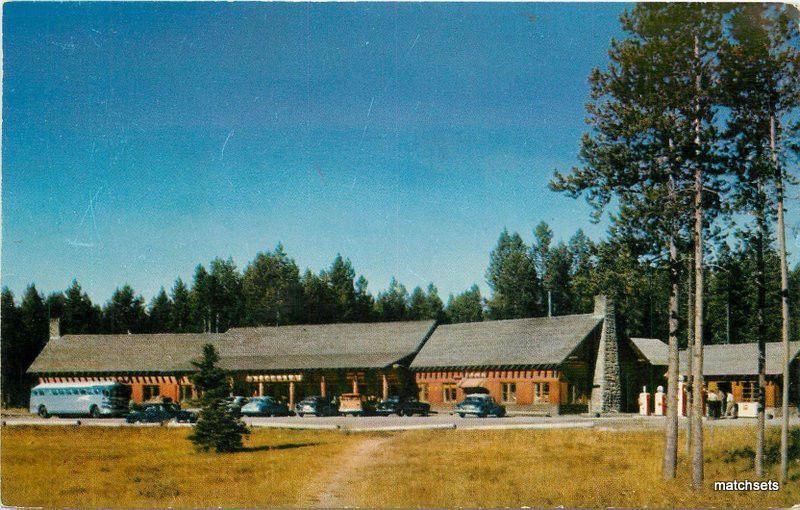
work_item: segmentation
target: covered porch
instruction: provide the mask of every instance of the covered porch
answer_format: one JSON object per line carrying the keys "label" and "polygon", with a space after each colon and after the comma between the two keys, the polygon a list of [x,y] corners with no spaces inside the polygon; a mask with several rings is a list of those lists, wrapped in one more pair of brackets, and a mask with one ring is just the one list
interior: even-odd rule
{"label": "covered porch", "polygon": [[409,383],[410,377],[405,369],[399,368],[351,370],[337,369],[270,372],[271,371],[238,373],[234,381],[234,392],[248,397],[269,395],[287,404],[290,408],[303,399],[312,396],[336,397],[348,393],[364,395],[371,400],[384,400],[391,395],[409,392]]}

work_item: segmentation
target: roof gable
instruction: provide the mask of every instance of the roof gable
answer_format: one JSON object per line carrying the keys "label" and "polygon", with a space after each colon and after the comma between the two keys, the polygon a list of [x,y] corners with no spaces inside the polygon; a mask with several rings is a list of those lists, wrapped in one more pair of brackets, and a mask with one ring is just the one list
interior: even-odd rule
{"label": "roof gable", "polygon": [[641,355],[645,357],[650,364],[658,366],[659,365],[668,365],[668,359],[669,347],[666,343],[659,339],[653,338],[631,338],[630,340]]}

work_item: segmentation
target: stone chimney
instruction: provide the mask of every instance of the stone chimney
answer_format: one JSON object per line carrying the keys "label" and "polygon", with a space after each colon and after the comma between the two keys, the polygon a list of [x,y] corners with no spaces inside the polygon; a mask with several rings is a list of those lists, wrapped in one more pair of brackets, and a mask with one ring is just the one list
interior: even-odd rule
{"label": "stone chimney", "polygon": [[605,413],[622,411],[621,376],[619,357],[619,345],[616,326],[615,303],[604,295],[597,295],[595,299],[594,315],[598,318],[602,317],[603,321],[595,366],[591,400],[591,411]]}
{"label": "stone chimney", "polygon": [[49,340],[52,340],[60,338],[60,318],[51,318],[49,324]]}
{"label": "stone chimney", "polygon": [[606,312],[607,298],[605,295],[596,295],[594,298],[594,310],[593,312],[596,317],[604,317]]}

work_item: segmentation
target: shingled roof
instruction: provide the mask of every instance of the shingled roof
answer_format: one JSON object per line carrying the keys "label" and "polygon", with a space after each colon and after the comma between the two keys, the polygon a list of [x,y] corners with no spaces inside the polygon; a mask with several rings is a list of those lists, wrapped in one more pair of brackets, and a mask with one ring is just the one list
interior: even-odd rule
{"label": "shingled roof", "polygon": [[455,367],[533,366],[557,365],[563,362],[603,320],[602,316],[591,314],[464,323],[438,326],[411,364],[412,369]]}
{"label": "shingled roof", "polygon": [[108,335],[67,335],[51,340],[29,369],[29,373],[157,373],[184,372],[193,370],[192,361],[198,359],[206,342],[214,344],[220,354],[220,366],[230,370],[279,370],[357,368],[381,368],[406,360],[418,351],[433,329],[434,321],[312,325],[247,328],[234,328],[223,334],[152,334]]}
{"label": "shingled roof", "polygon": [[387,367],[415,354],[428,338],[435,324],[435,320],[420,321],[344,324],[309,325],[251,328],[235,328],[227,332],[225,345],[221,350],[222,364],[230,368],[279,370],[292,369],[375,368]]}
{"label": "shingled roof", "polygon": [[668,365],[668,344],[659,339],[653,338],[631,338],[631,341],[640,354],[646,358],[652,365],[661,365],[665,366]]}
{"label": "shingled roof", "polygon": [[210,343],[217,344],[221,335],[213,334],[119,334],[115,335],[67,335],[50,340],[28,370],[29,373],[97,373],[112,372],[119,373],[142,372],[178,372],[192,370],[191,360],[199,357],[205,344]]}
{"label": "shingled roof", "polygon": [[[703,349],[703,373],[707,376],[757,375],[758,371],[757,343],[744,343],[742,344],[723,344],[705,345]],[[783,351],[781,342],[767,342],[766,347],[766,375],[776,375],[782,373]],[[800,342],[790,342],[790,358],[795,359],[800,353]],[[687,351],[680,351],[680,358],[681,373],[686,373],[687,365]]]}

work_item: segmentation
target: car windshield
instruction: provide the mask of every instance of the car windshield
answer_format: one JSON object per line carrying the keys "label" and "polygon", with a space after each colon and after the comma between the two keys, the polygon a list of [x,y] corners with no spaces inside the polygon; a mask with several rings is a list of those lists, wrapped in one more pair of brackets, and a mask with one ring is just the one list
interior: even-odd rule
{"label": "car windshield", "polygon": [[469,397],[465,399],[463,403],[465,404],[474,405],[479,405],[483,403],[484,399],[473,397]]}
{"label": "car windshield", "polygon": [[386,402],[393,403],[399,402],[400,401],[400,397],[396,396],[392,396],[387,399]]}

